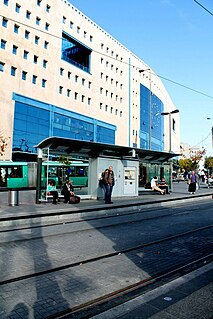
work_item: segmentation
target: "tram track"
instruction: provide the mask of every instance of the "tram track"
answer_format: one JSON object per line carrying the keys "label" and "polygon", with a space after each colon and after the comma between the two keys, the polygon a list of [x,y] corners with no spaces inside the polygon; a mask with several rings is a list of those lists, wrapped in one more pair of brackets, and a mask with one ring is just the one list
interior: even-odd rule
{"label": "tram track", "polygon": [[176,268],[175,267],[156,273],[154,276],[150,276],[131,285],[129,285],[121,289],[116,290],[108,294],[99,297],[71,308],[69,308],[59,313],[54,314],[47,317],[46,319],[82,319],[91,318],[96,315],[101,313],[113,307],[117,306],[134,298],[146,292],[147,289],[162,280],[171,281],[176,275],[180,276],[184,275],[189,272],[203,266],[203,264],[207,264],[208,262],[212,262],[213,258],[213,253],[203,256],[203,257],[184,264]]}
{"label": "tram track", "polygon": [[58,272],[64,270],[73,268],[82,265],[88,264],[99,261],[111,258],[115,256],[134,252],[135,251],[140,250],[146,247],[149,247],[170,241],[186,236],[191,235],[194,233],[205,231],[212,228],[213,224],[211,224],[203,227],[201,227],[180,233],[162,238],[146,243],[145,243],[124,249],[113,251],[114,252],[104,254],[90,258],[85,259],[83,260],[79,260],[75,262],[66,264],[56,267],[35,272],[20,276],[15,277],[0,281],[0,286],[8,284],[15,282],[20,282],[20,281],[40,276]]}

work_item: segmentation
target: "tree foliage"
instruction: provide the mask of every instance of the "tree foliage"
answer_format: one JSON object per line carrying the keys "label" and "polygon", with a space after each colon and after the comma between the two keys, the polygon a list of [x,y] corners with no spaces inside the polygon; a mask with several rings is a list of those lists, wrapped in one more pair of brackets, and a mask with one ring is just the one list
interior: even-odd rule
{"label": "tree foliage", "polygon": [[213,157],[206,157],[205,160],[204,167],[207,169],[213,169]]}
{"label": "tree foliage", "polygon": [[197,152],[189,158],[183,159],[179,159],[179,162],[180,168],[186,170],[184,171],[189,171],[197,169],[200,161],[202,159],[206,152],[205,149]]}
{"label": "tree foliage", "polygon": [[61,155],[58,159],[58,161],[65,165],[70,165],[71,163],[71,159],[65,156]]}
{"label": "tree foliage", "polygon": [[4,155],[10,139],[10,137],[6,138],[4,136],[0,135],[0,157],[4,157],[2,156]]}

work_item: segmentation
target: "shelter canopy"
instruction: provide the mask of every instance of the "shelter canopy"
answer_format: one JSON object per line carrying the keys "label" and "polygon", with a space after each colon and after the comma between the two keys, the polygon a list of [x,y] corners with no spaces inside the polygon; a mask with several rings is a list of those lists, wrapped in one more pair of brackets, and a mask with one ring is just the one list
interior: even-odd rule
{"label": "shelter canopy", "polygon": [[45,149],[49,148],[49,152],[52,154],[63,155],[67,155],[74,156],[72,155],[82,156],[86,158],[95,158],[104,156],[117,157],[117,158],[134,157],[132,151],[136,154],[136,158],[143,161],[150,163],[161,163],[165,162],[174,157],[179,156],[179,154],[163,152],[141,149],[138,148],[115,145],[100,143],[86,141],[73,139],[57,137],[50,137],[40,142],[35,148]]}

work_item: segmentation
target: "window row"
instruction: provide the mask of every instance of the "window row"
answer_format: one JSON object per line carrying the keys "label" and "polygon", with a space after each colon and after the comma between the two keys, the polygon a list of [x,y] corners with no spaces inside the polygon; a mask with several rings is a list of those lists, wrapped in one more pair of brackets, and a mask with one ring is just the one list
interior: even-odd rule
{"label": "window row", "polygon": [[[73,92],[73,99],[77,101],[77,100],[83,102],[81,103],[86,103],[86,101],[88,105],[91,105],[91,99],[90,97],[86,97],[86,96],[77,92]],[[71,97],[71,93],[72,93],[71,89],[68,89],[64,90],[66,89],[62,86],[59,86],[58,91],[59,94],[64,94],[65,91],[67,97]]]}
{"label": "window row", "polygon": [[[76,31],[79,35],[82,32],[84,38],[89,38],[89,41],[92,42],[93,42],[93,37],[92,35],[88,35],[87,31],[83,30],[82,31],[80,26],[76,26]],[[64,15],[62,18],[62,22],[63,24],[67,24],[67,19]],[[70,29],[74,29],[74,23],[71,21],[69,21],[69,25]]]}
{"label": "window row", "polygon": [[123,98],[121,96],[119,99],[118,95],[117,95],[112,92],[111,93],[107,90],[102,89],[104,88],[100,88],[100,94],[103,94],[105,90],[105,94],[106,97],[110,97],[112,100],[115,96],[115,101],[120,101],[121,104],[123,102]]}
{"label": "window row", "polygon": [[114,69],[116,74],[120,74],[121,77],[123,74],[123,70],[119,70],[119,68],[114,66],[114,65],[109,63],[109,61],[104,61],[104,58],[101,58],[101,62],[102,66],[104,63],[107,68],[110,67],[111,71],[114,71]]}
{"label": "window row", "polygon": [[[119,60],[119,58],[118,54],[114,54],[116,53],[112,50],[111,51],[111,57],[117,59],[115,60]],[[107,46],[106,48],[106,54],[109,54],[110,52],[109,48]],[[101,49],[104,50],[104,45],[105,44],[101,43]],[[120,61],[123,62],[123,58],[121,56]]]}
{"label": "window row", "polygon": [[[74,75],[74,79],[75,83],[81,83],[83,87],[84,86],[86,85],[86,80],[85,78],[81,78],[77,75]],[[63,76],[65,75],[65,72],[64,68],[61,67],[60,70],[60,75]],[[67,74],[67,78],[70,79],[71,79],[72,75],[72,72],[70,71],[69,70],[66,74]],[[92,84],[89,80],[87,84],[88,88],[91,88],[91,84]]]}
{"label": "window row", "polygon": [[114,80],[115,79],[111,78],[109,80],[109,76],[107,74],[104,78],[103,73],[101,73],[101,79],[105,78],[106,82],[110,82],[112,84],[110,85],[115,85],[115,87],[120,87],[121,91],[123,89],[123,85],[121,82],[119,85],[119,82]]}
{"label": "window row", "polygon": [[[3,39],[1,39],[1,41],[0,45],[1,49],[5,50],[6,48],[6,43],[8,42]],[[18,53],[18,46],[14,45],[12,47],[12,54],[17,55]],[[25,50],[23,52],[23,59],[28,60],[29,58],[29,51]],[[39,56],[38,56],[34,54],[33,57],[32,61],[36,64],[38,64],[39,60]],[[42,64],[43,68],[47,68],[47,63],[49,62],[45,59],[42,59]]]}
{"label": "window row", "polygon": [[[17,75],[17,67],[13,66],[11,66],[10,71],[10,75],[16,77]],[[23,70],[21,73],[21,77],[23,81],[26,81],[28,76],[28,72]],[[32,75],[31,79],[32,83],[33,84],[37,84],[38,80],[38,76],[36,75]],[[0,72],[4,72],[5,70],[5,63],[0,61]],[[41,85],[44,89],[46,86],[47,80],[45,79],[41,79]]]}
{"label": "window row", "polygon": [[[15,12],[20,13],[21,7],[22,6],[18,3],[16,3],[15,6]],[[50,11],[51,6],[48,4],[46,4],[46,12],[49,13]],[[3,0],[4,5],[9,6],[10,0]],[[29,18],[31,13],[30,11],[26,11],[26,17]],[[40,8],[42,0],[37,0],[37,4]],[[27,13],[29,13],[29,17],[28,15]],[[19,0],[20,2],[22,1],[20,0]]]}
{"label": "window row", "polygon": [[[6,28],[7,28],[8,24],[8,19],[7,19],[3,17],[2,20],[2,26]],[[34,38],[34,42],[36,45],[40,45],[39,44],[41,40],[39,36],[35,35]],[[14,24],[14,33],[19,34],[19,32],[20,26],[18,24]],[[26,30],[25,29],[25,33],[24,35],[25,39],[29,40],[30,36],[30,31]],[[49,43],[48,41],[44,40],[44,41],[43,45],[44,49],[48,49]]]}
{"label": "window row", "polygon": [[113,107],[108,105],[104,105],[103,103],[100,103],[100,110],[104,110],[105,112],[109,112],[108,111],[112,114],[116,115],[117,116],[119,115],[121,117],[123,116],[123,112],[118,110],[119,109],[114,109]]}

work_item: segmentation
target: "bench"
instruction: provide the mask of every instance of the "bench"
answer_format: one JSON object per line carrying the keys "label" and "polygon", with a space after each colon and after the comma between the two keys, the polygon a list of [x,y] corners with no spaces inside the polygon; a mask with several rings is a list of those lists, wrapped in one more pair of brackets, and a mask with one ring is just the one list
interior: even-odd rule
{"label": "bench", "polygon": [[[53,196],[52,195],[48,195],[47,196],[46,191],[41,191],[41,198],[39,200],[42,202],[48,202],[48,201],[53,199]],[[64,194],[63,196],[59,190],[58,192],[58,196],[59,200],[64,199]]]}

